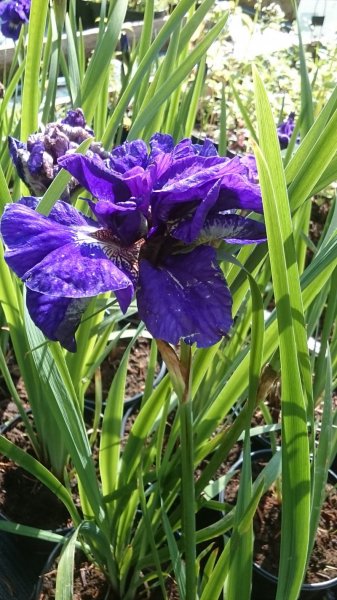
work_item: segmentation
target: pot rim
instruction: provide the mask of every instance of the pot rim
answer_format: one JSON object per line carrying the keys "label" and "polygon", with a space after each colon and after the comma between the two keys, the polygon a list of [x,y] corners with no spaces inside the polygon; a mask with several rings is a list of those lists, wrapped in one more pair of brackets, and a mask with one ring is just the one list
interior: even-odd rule
{"label": "pot rim", "polygon": [[[335,577],[323,582],[307,583],[303,583],[301,587],[301,592],[310,591],[314,591],[325,590],[337,586],[337,576]],[[260,575],[264,577],[268,580],[276,585],[278,581],[278,577],[270,572],[266,570],[253,560],[253,567]],[[265,448],[257,450],[251,452],[250,455],[252,459],[261,457],[267,455],[272,455],[273,453],[272,448]],[[243,461],[243,457],[240,457],[233,465],[229,471],[235,471],[241,466]],[[328,475],[332,476],[337,482],[337,473],[330,469],[328,471]],[[281,451],[281,447],[277,447],[276,451],[278,452]]]}

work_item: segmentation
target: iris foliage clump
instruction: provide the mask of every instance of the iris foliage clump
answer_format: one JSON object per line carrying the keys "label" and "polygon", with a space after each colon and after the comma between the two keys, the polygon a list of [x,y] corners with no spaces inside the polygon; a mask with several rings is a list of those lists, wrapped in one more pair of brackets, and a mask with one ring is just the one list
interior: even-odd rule
{"label": "iris foliage clump", "polygon": [[[139,40],[124,23],[127,0],[101,0],[93,50],[88,51],[88,38],[73,2],[32,0],[29,19],[17,32],[12,64],[3,71],[4,96],[1,102],[0,201],[1,218],[0,297],[0,367],[3,380],[22,417],[33,451],[28,455],[1,434],[0,450],[49,488],[67,509],[71,525],[67,536],[18,523],[0,522],[1,529],[57,542],[62,549],[57,571],[56,598],[72,598],[74,557],[80,549],[104,574],[115,598],[168,597],[171,589],[183,600],[250,599],[254,558],[253,521],[262,496],[276,480],[281,481],[282,523],[277,599],[297,600],[314,543],[329,467],[337,450],[336,417],[333,401],[337,365],[336,312],[337,254],[334,185],[337,174],[337,87],[331,93],[324,107],[314,101],[301,38],[298,43],[301,102],[295,114],[275,115],[263,82],[272,73],[252,67],[253,102],[245,103],[236,89],[235,78],[221,84],[216,145],[199,129],[207,71],[207,54],[216,44],[219,53],[229,14],[226,9],[212,22],[214,0],[180,0],[159,25],[154,22],[154,0],[147,1]],[[129,403],[125,393],[129,359],[139,336],[150,340],[145,389],[127,429],[124,424]],[[233,154],[227,151],[227,102],[236,103],[255,154]],[[228,458],[236,447],[243,451],[243,467],[235,507],[224,502],[222,494],[230,478]],[[256,481],[251,478],[250,449],[261,433],[270,435],[273,455]],[[13,356],[23,379],[32,417],[28,418],[6,362]],[[102,385],[107,359],[119,348],[121,361],[106,390]],[[280,383],[281,420],[273,423],[269,405],[275,381]],[[317,236],[312,236],[311,206],[326,208]],[[167,375],[153,387],[159,353],[167,368]],[[93,423],[87,424],[88,398],[94,408]],[[206,508],[211,516],[210,524],[201,520]]]}

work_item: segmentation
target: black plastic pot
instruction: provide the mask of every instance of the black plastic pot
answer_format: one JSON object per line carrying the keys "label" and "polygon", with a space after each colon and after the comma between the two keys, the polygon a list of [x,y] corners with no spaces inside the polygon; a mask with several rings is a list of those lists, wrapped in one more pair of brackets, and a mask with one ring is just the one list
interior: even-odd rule
{"label": "black plastic pot", "polygon": [[[136,22],[143,21],[144,19],[144,11],[138,10],[128,9],[126,13],[125,20],[125,22]],[[164,18],[167,14],[167,10],[161,10],[163,11],[155,11],[154,14],[154,19]]]}
{"label": "black plastic pot", "polygon": [[97,2],[82,0],[76,0],[76,16],[81,19],[83,29],[89,29],[94,28],[98,26],[97,21],[100,16],[101,6],[101,2]]}
{"label": "black plastic pot", "polygon": [[[0,600],[29,600],[34,591],[35,585],[42,568],[54,545],[53,543],[24,537],[1,531],[0,536]],[[0,520],[4,520],[4,517],[0,515]]]}
{"label": "black plastic pot", "polygon": [[[35,538],[5,532],[0,530],[0,600],[29,600],[34,596],[34,592],[38,578],[48,558],[58,544]],[[21,415],[18,414],[8,421],[0,426],[0,434],[5,434],[21,422]],[[56,529],[55,532],[61,535],[65,535],[69,533],[71,529]],[[8,520],[5,514],[0,513],[0,520],[4,521]],[[25,411],[27,415],[31,414],[31,408]]]}
{"label": "black plastic pot", "polygon": [[[253,562],[253,568],[252,589],[251,600],[275,600],[278,578],[257,564]],[[301,592],[298,600],[337,600],[337,577],[324,582],[309,584],[303,584],[301,588]],[[270,459],[272,455],[272,450],[267,448],[252,452],[251,457],[252,462],[264,458]],[[329,473],[329,480],[337,484],[337,474],[330,470]],[[243,463],[241,458],[232,468],[233,471],[239,469]]]}
{"label": "black plastic pot", "polygon": [[[251,600],[275,600],[276,596],[277,578],[254,563],[253,570],[252,595],[251,596]],[[322,583],[306,584],[302,584],[301,592],[298,600],[337,600],[337,578],[330,580]]]}
{"label": "black plastic pot", "polygon": [[[143,397],[143,391],[125,399],[124,404],[124,419],[126,414],[132,412],[133,408],[137,409],[138,408]],[[156,388],[161,381],[165,375],[167,371],[165,363],[162,361],[160,364],[160,368],[158,373],[154,379],[153,384],[153,388]],[[94,410],[95,401],[88,397],[85,401],[85,407],[90,410]],[[103,410],[106,405],[106,400],[103,403]]]}

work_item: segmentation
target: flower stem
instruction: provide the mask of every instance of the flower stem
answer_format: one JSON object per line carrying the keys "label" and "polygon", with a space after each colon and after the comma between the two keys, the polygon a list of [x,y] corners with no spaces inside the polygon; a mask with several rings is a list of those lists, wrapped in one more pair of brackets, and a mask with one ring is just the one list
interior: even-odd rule
{"label": "flower stem", "polygon": [[193,431],[193,416],[191,396],[190,392],[191,372],[191,348],[182,342],[183,346],[181,350],[181,367],[185,383],[185,388],[183,393],[180,398],[180,417],[181,439],[182,473],[182,526],[185,558],[186,574],[186,599],[195,600],[197,597],[196,564],[196,546],[195,513],[194,454]]}
{"label": "flower stem", "polygon": [[195,502],[194,471],[193,430],[192,405],[190,399],[180,404],[181,447],[182,463],[182,504],[183,516],[182,523],[186,571],[186,599],[196,599],[196,546],[195,523],[195,512],[194,508]]}

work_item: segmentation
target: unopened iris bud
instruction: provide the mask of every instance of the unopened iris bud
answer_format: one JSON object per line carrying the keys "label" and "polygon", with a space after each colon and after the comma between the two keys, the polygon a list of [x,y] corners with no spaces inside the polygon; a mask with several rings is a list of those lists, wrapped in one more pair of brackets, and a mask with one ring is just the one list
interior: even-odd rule
{"label": "unopened iris bud", "polygon": [[[27,186],[33,195],[43,195],[59,171],[58,159],[67,154],[74,152],[83,141],[93,136],[93,131],[86,124],[82,109],[69,110],[64,119],[47,124],[43,132],[30,135],[26,144],[9,136],[9,148],[10,154],[19,176]],[[100,143],[94,141],[89,150],[90,155],[94,154],[104,159],[109,156]],[[72,178],[64,192],[62,198],[66,200],[78,185],[77,179]]]}

